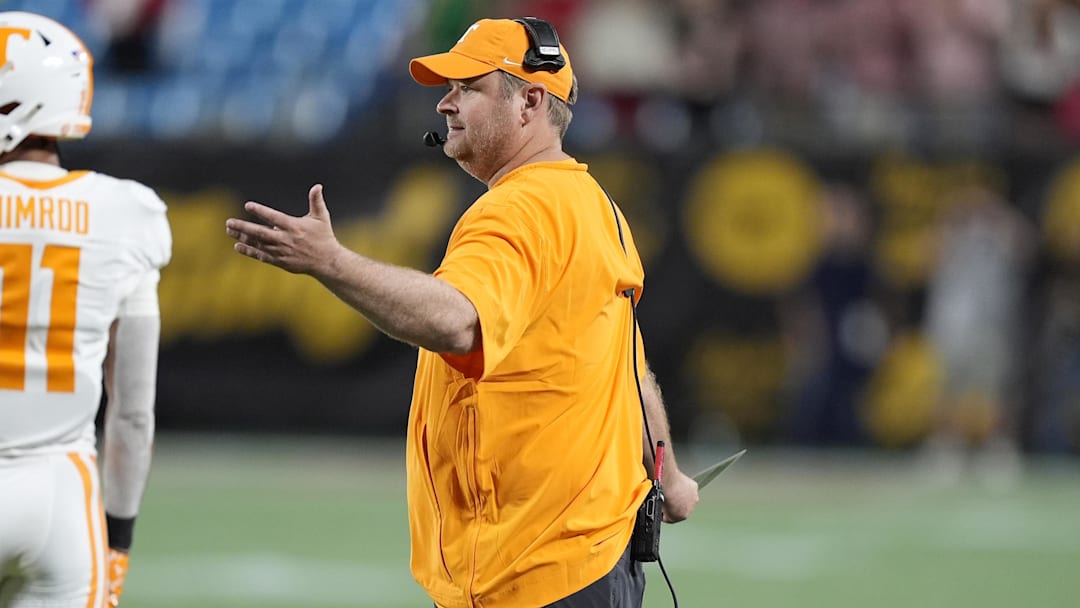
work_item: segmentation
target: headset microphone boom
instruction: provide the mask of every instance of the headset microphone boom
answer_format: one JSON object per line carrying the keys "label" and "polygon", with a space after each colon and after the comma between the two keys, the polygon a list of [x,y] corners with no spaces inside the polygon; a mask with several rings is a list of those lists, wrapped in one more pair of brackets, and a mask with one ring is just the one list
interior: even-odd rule
{"label": "headset microphone boom", "polygon": [[426,131],[423,136],[423,141],[425,145],[432,148],[444,145],[446,142],[445,138],[435,131]]}

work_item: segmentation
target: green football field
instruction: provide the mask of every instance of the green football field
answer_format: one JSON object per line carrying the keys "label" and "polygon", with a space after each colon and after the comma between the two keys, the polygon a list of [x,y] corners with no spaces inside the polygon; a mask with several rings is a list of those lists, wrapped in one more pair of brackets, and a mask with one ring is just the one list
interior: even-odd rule
{"label": "green football field", "polygon": [[[868,452],[785,452],[752,448],[744,458],[702,493],[702,502],[691,521],[663,528],[662,554],[682,607],[894,607],[1063,608],[1080,606],[1080,460],[1029,462],[1020,478],[986,480],[975,468],[955,477],[939,474],[912,457]],[[139,520],[124,604],[130,608],[425,607],[431,604],[409,576],[402,443],[365,440],[321,440],[250,436],[246,437],[159,436],[155,466]],[[674,605],[658,568],[647,565],[649,608]],[[690,472],[735,450],[684,449],[680,458]]]}

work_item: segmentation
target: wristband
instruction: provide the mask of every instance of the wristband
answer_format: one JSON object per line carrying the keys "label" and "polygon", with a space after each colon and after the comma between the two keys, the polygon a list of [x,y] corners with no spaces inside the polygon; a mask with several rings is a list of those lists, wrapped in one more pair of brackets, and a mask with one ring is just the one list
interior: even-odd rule
{"label": "wristband", "polygon": [[106,523],[108,542],[110,548],[125,552],[129,551],[132,544],[135,517],[127,518],[121,518],[112,516],[106,513]]}

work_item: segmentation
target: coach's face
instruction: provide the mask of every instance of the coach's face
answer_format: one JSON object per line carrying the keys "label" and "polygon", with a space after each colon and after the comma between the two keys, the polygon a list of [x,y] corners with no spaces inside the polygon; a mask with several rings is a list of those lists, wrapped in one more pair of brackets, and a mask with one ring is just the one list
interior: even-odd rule
{"label": "coach's face", "polygon": [[514,146],[514,97],[505,95],[503,91],[503,76],[497,71],[468,80],[448,80],[448,91],[438,103],[437,110],[446,117],[448,132],[444,153],[458,162],[467,173],[485,182],[511,157]]}

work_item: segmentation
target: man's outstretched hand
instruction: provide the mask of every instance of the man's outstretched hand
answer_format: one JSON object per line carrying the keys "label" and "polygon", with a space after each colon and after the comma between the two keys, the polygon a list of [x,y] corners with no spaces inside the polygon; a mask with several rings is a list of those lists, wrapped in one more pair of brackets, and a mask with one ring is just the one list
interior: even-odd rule
{"label": "man's outstretched hand", "polygon": [[305,216],[295,217],[253,201],[244,204],[245,211],[263,223],[234,218],[226,220],[226,233],[237,241],[233,246],[236,251],[246,256],[291,272],[319,276],[324,269],[331,265],[342,248],[334,234],[328,209],[324,199],[322,185],[316,184],[309,190],[309,211]]}

